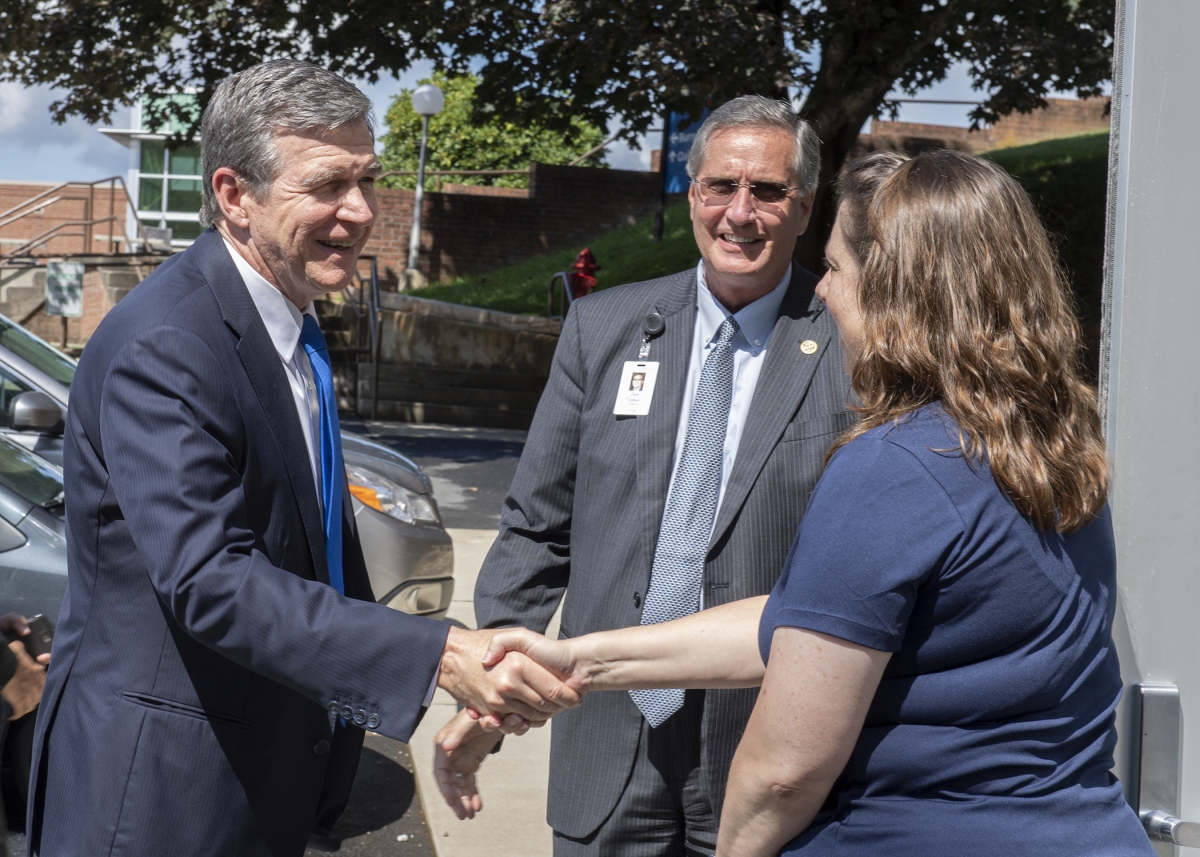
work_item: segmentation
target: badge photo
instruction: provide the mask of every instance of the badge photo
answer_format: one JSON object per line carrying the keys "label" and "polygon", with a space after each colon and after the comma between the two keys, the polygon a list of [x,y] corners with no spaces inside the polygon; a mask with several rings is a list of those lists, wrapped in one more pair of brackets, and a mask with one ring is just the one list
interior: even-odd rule
{"label": "badge photo", "polygon": [[626,361],[621,372],[613,414],[620,416],[640,416],[649,414],[659,363],[653,362]]}

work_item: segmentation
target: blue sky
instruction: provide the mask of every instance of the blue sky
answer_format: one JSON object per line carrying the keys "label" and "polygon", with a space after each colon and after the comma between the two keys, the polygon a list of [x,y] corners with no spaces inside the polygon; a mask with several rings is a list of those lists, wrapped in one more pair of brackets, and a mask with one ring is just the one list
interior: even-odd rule
{"label": "blue sky", "polygon": [[[76,118],[60,126],[51,121],[48,107],[55,99],[55,92],[48,88],[23,88],[14,84],[0,83],[0,181],[90,181],[114,175],[125,175],[128,168],[128,150],[97,132],[94,126]],[[966,126],[969,107],[954,105],[902,105],[900,119],[907,121]],[[411,87],[430,72],[429,66],[421,63],[399,79],[382,80],[376,84],[359,84],[374,101],[377,117],[381,120],[392,96],[401,89]],[[921,93],[919,97],[957,100],[976,99],[964,67],[955,67],[945,81]],[[659,134],[653,134],[654,140],[639,152],[624,145],[614,145],[609,152],[609,162],[612,167],[627,169],[648,169],[651,149],[658,146]],[[122,110],[114,118],[113,127],[129,127],[129,110]]]}

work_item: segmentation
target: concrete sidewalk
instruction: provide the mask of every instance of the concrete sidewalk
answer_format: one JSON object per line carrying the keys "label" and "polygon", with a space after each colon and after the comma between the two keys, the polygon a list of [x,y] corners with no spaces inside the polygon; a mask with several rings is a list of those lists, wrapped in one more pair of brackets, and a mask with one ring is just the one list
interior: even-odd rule
{"label": "concrete sidewalk", "polygon": [[[486,761],[477,779],[485,808],[472,820],[460,821],[443,801],[433,774],[433,736],[457,712],[453,697],[439,689],[410,746],[416,785],[437,857],[551,857],[553,836],[545,820],[551,724],[519,738],[507,737],[502,751]],[[455,545],[455,594],[448,616],[473,628],[475,624],[472,597],[479,568],[497,533],[493,530],[447,529]],[[555,637],[559,631],[557,613],[546,633]]]}

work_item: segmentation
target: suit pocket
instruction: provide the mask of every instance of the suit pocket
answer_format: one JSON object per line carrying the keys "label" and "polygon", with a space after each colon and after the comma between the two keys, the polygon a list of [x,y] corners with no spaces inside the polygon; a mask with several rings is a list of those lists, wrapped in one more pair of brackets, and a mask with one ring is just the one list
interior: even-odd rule
{"label": "suit pocket", "polygon": [[248,720],[224,714],[206,711],[198,707],[139,692],[123,691],[119,695],[122,699],[135,705],[159,712],[184,716],[217,724],[239,728],[248,729],[251,725]]}
{"label": "suit pocket", "polygon": [[840,411],[835,413],[792,422],[785,431],[780,442],[800,441],[823,436],[840,434],[852,426],[858,419],[858,414],[851,411]]}

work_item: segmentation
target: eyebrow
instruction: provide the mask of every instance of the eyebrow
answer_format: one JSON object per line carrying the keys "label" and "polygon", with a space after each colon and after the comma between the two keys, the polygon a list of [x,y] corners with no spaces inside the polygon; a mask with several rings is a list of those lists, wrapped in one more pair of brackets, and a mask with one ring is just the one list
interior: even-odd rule
{"label": "eyebrow", "polygon": [[[340,178],[344,175],[344,170],[330,169],[309,176],[302,182],[302,186],[307,189],[315,188]],[[377,178],[382,169],[381,164],[377,159],[366,168],[365,175],[373,179]]]}

